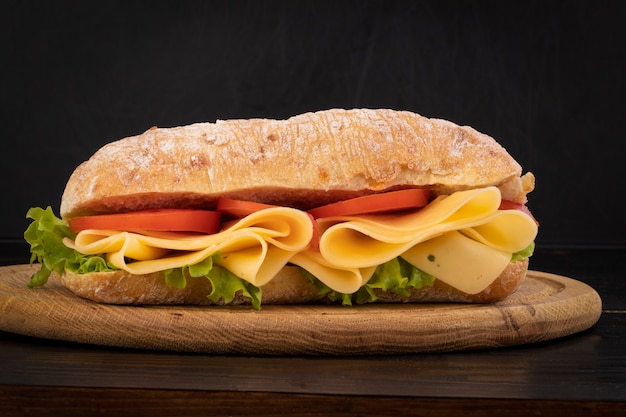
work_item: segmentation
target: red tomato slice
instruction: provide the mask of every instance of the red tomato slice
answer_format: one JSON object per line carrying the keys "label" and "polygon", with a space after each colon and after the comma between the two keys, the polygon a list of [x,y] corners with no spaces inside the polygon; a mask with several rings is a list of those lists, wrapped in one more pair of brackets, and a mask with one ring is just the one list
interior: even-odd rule
{"label": "red tomato slice", "polygon": [[311,221],[313,229],[313,235],[310,244],[310,248],[315,251],[319,253],[319,247],[320,237],[319,226],[315,218],[309,213],[307,213]]}
{"label": "red tomato slice", "polygon": [[426,189],[408,189],[364,196],[338,202],[315,208],[307,211],[316,218],[382,213],[391,212],[424,207],[428,204],[430,192]]}
{"label": "red tomato slice", "polygon": [[144,210],[126,213],[110,214],[76,217],[69,220],[69,225],[72,232],[77,233],[86,229],[101,229],[126,231],[139,230],[164,231],[174,231],[197,232],[211,234],[217,232],[220,224],[220,213],[215,211],[188,209],[156,209],[152,210]]}
{"label": "red tomato slice", "polygon": [[242,218],[257,211],[268,208],[277,207],[272,205],[248,201],[223,198],[219,198],[217,204],[216,210],[232,217],[238,218]]}
{"label": "red tomato slice", "polygon": [[531,217],[536,224],[539,224],[537,220],[534,217],[526,205],[518,203],[508,200],[501,200],[501,204],[500,205],[499,210],[518,210],[526,214]]}

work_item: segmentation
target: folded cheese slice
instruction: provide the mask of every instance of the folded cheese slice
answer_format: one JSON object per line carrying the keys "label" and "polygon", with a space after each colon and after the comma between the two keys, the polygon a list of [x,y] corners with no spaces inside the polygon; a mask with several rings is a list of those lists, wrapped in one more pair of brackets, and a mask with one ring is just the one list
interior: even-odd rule
{"label": "folded cheese slice", "polygon": [[311,249],[307,249],[295,255],[290,261],[293,264],[297,265],[306,270],[333,290],[341,293],[352,294],[368,282],[376,270],[376,266],[372,266],[361,268],[343,268],[330,263],[318,252]]}
{"label": "folded cheese slice", "polygon": [[85,230],[78,233],[74,241],[66,239],[65,244],[84,254],[106,254],[108,261],[118,268],[133,274],[145,274],[195,264],[218,252],[222,255],[219,263],[236,275],[257,286],[262,286],[271,280],[275,274],[287,264],[292,256],[306,248],[310,244],[313,233],[313,226],[308,215],[299,210],[283,207],[276,207],[254,213],[236,222],[232,223],[219,233],[207,235],[173,232],[144,232],[140,233],[102,230]]}

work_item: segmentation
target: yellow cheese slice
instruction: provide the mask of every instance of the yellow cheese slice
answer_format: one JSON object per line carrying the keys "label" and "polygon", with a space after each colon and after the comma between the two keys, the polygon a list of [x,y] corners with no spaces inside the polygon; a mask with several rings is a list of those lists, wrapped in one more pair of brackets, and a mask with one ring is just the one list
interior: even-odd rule
{"label": "yellow cheese slice", "polygon": [[507,266],[511,259],[511,252],[503,252],[478,242],[457,231],[452,231],[417,245],[402,254],[403,258],[413,265],[455,288],[468,294],[475,294],[480,292],[491,284]]}
{"label": "yellow cheese slice", "polygon": [[221,232],[211,235],[165,232],[139,233],[99,230],[86,230],[79,232],[74,241],[66,240],[66,245],[84,254],[106,254],[107,260],[117,267],[133,274],[145,274],[195,264],[218,252],[222,254],[221,264],[235,274],[257,286],[261,286],[268,282],[279,270],[283,268],[292,256],[309,246],[313,233],[313,227],[309,216],[300,210],[283,207],[277,207],[259,211],[231,224]]}
{"label": "yellow cheese slice", "polygon": [[291,258],[290,263],[297,265],[306,270],[325,284],[332,289],[341,293],[350,294],[355,292],[369,281],[376,269],[376,266],[364,268],[338,268],[330,264],[322,257],[320,253],[312,250],[306,250],[295,255]]}
{"label": "yellow cheese slice", "polygon": [[525,249],[536,237],[538,230],[536,222],[527,215],[518,210],[499,210],[491,215],[485,223],[478,225],[461,229],[464,234],[483,244],[504,252],[515,253]]}

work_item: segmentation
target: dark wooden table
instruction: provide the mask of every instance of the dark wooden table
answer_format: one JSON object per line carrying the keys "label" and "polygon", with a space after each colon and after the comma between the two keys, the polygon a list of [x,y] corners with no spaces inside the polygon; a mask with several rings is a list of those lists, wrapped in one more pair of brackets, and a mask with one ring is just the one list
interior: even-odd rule
{"label": "dark wooden table", "polygon": [[[598,323],[587,331],[564,338],[536,344],[482,351],[393,356],[341,357],[237,357],[123,349],[47,340],[0,332],[0,416],[89,416],[106,415],[127,416],[294,415],[299,416],[336,415],[359,416],[410,415],[433,416],[461,415],[466,416],[600,415],[617,416],[626,414],[626,249],[544,249],[538,249],[532,260],[532,269],[566,275],[591,285],[603,298],[603,313]],[[3,253],[0,264],[7,265],[27,262],[21,245],[0,242]]]}

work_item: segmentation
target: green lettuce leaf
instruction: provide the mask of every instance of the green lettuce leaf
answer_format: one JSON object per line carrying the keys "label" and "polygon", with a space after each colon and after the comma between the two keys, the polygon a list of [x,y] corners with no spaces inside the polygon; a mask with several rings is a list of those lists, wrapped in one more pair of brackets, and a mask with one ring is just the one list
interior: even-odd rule
{"label": "green lettuce leaf", "polygon": [[425,286],[432,286],[434,282],[435,278],[431,275],[415,267],[400,257],[398,257],[378,266],[371,279],[354,294],[346,294],[337,292],[328,287],[324,283],[307,273],[312,282],[317,286],[320,295],[325,295],[330,301],[337,302],[341,301],[342,305],[349,306],[354,304],[363,304],[373,302],[378,299],[374,289],[379,289],[386,292],[390,291],[401,296],[408,296],[410,287],[417,290]]}
{"label": "green lettuce leaf", "polygon": [[215,266],[206,277],[208,278],[212,286],[212,292],[208,296],[209,299],[215,302],[222,300],[227,303],[231,302],[234,299],[236,292],[241,291],[244,296],[249,298],[253,307],[258,310],[260,310],[262,295],[262,289],[238,277],[228,270],[220,266]]}
{"label": "green lettuce leaf", "polygon": [[30,263],[38,262],[42,267],[31,278],[28,284],[29,288],[36,287],[46,284],[51,273],[54,272],[60,275],[66,270],[77,273],[103,272],[116,270],[115,266],[109,265],[103,257],[92,255],[84,255],[66,246],[63,242],[64,238],[74,239],[75,234],[71,232],[67,224],[55,216],[49,205],[45,210],[39,207],[31,208],[27,213],[26,217],[33,220],[24,233],[24,238],[30,245],[31,254]]}
{"label": "green lettuce leaf", "polygon": [[260,310],[262,297],[262,289],[238,277],[225,268],[215,264],[221,258],[221,254],[217,253],[212,256],[197,264],[187,266],[180,268],[170,269],[164,272],[167,285],[178,288],[185,288],[187,284],[187,276],[196,279],[206,278],[210,281],[212,289],[211,293],[207,295],[210,300],[217,303],[221,301],[225,303],[230,303],[241,290],[242,295],[250,299],[251,304],[255,309]]}
{"label": "green lettuce leaf", "polygon": [[528,258],[532,256],[534,252],[535,247],[535,243],[533,241],[531,244],[521,251],[518,252],[513,254],[511,260],[512,263],[517,261],[521,259]]}

